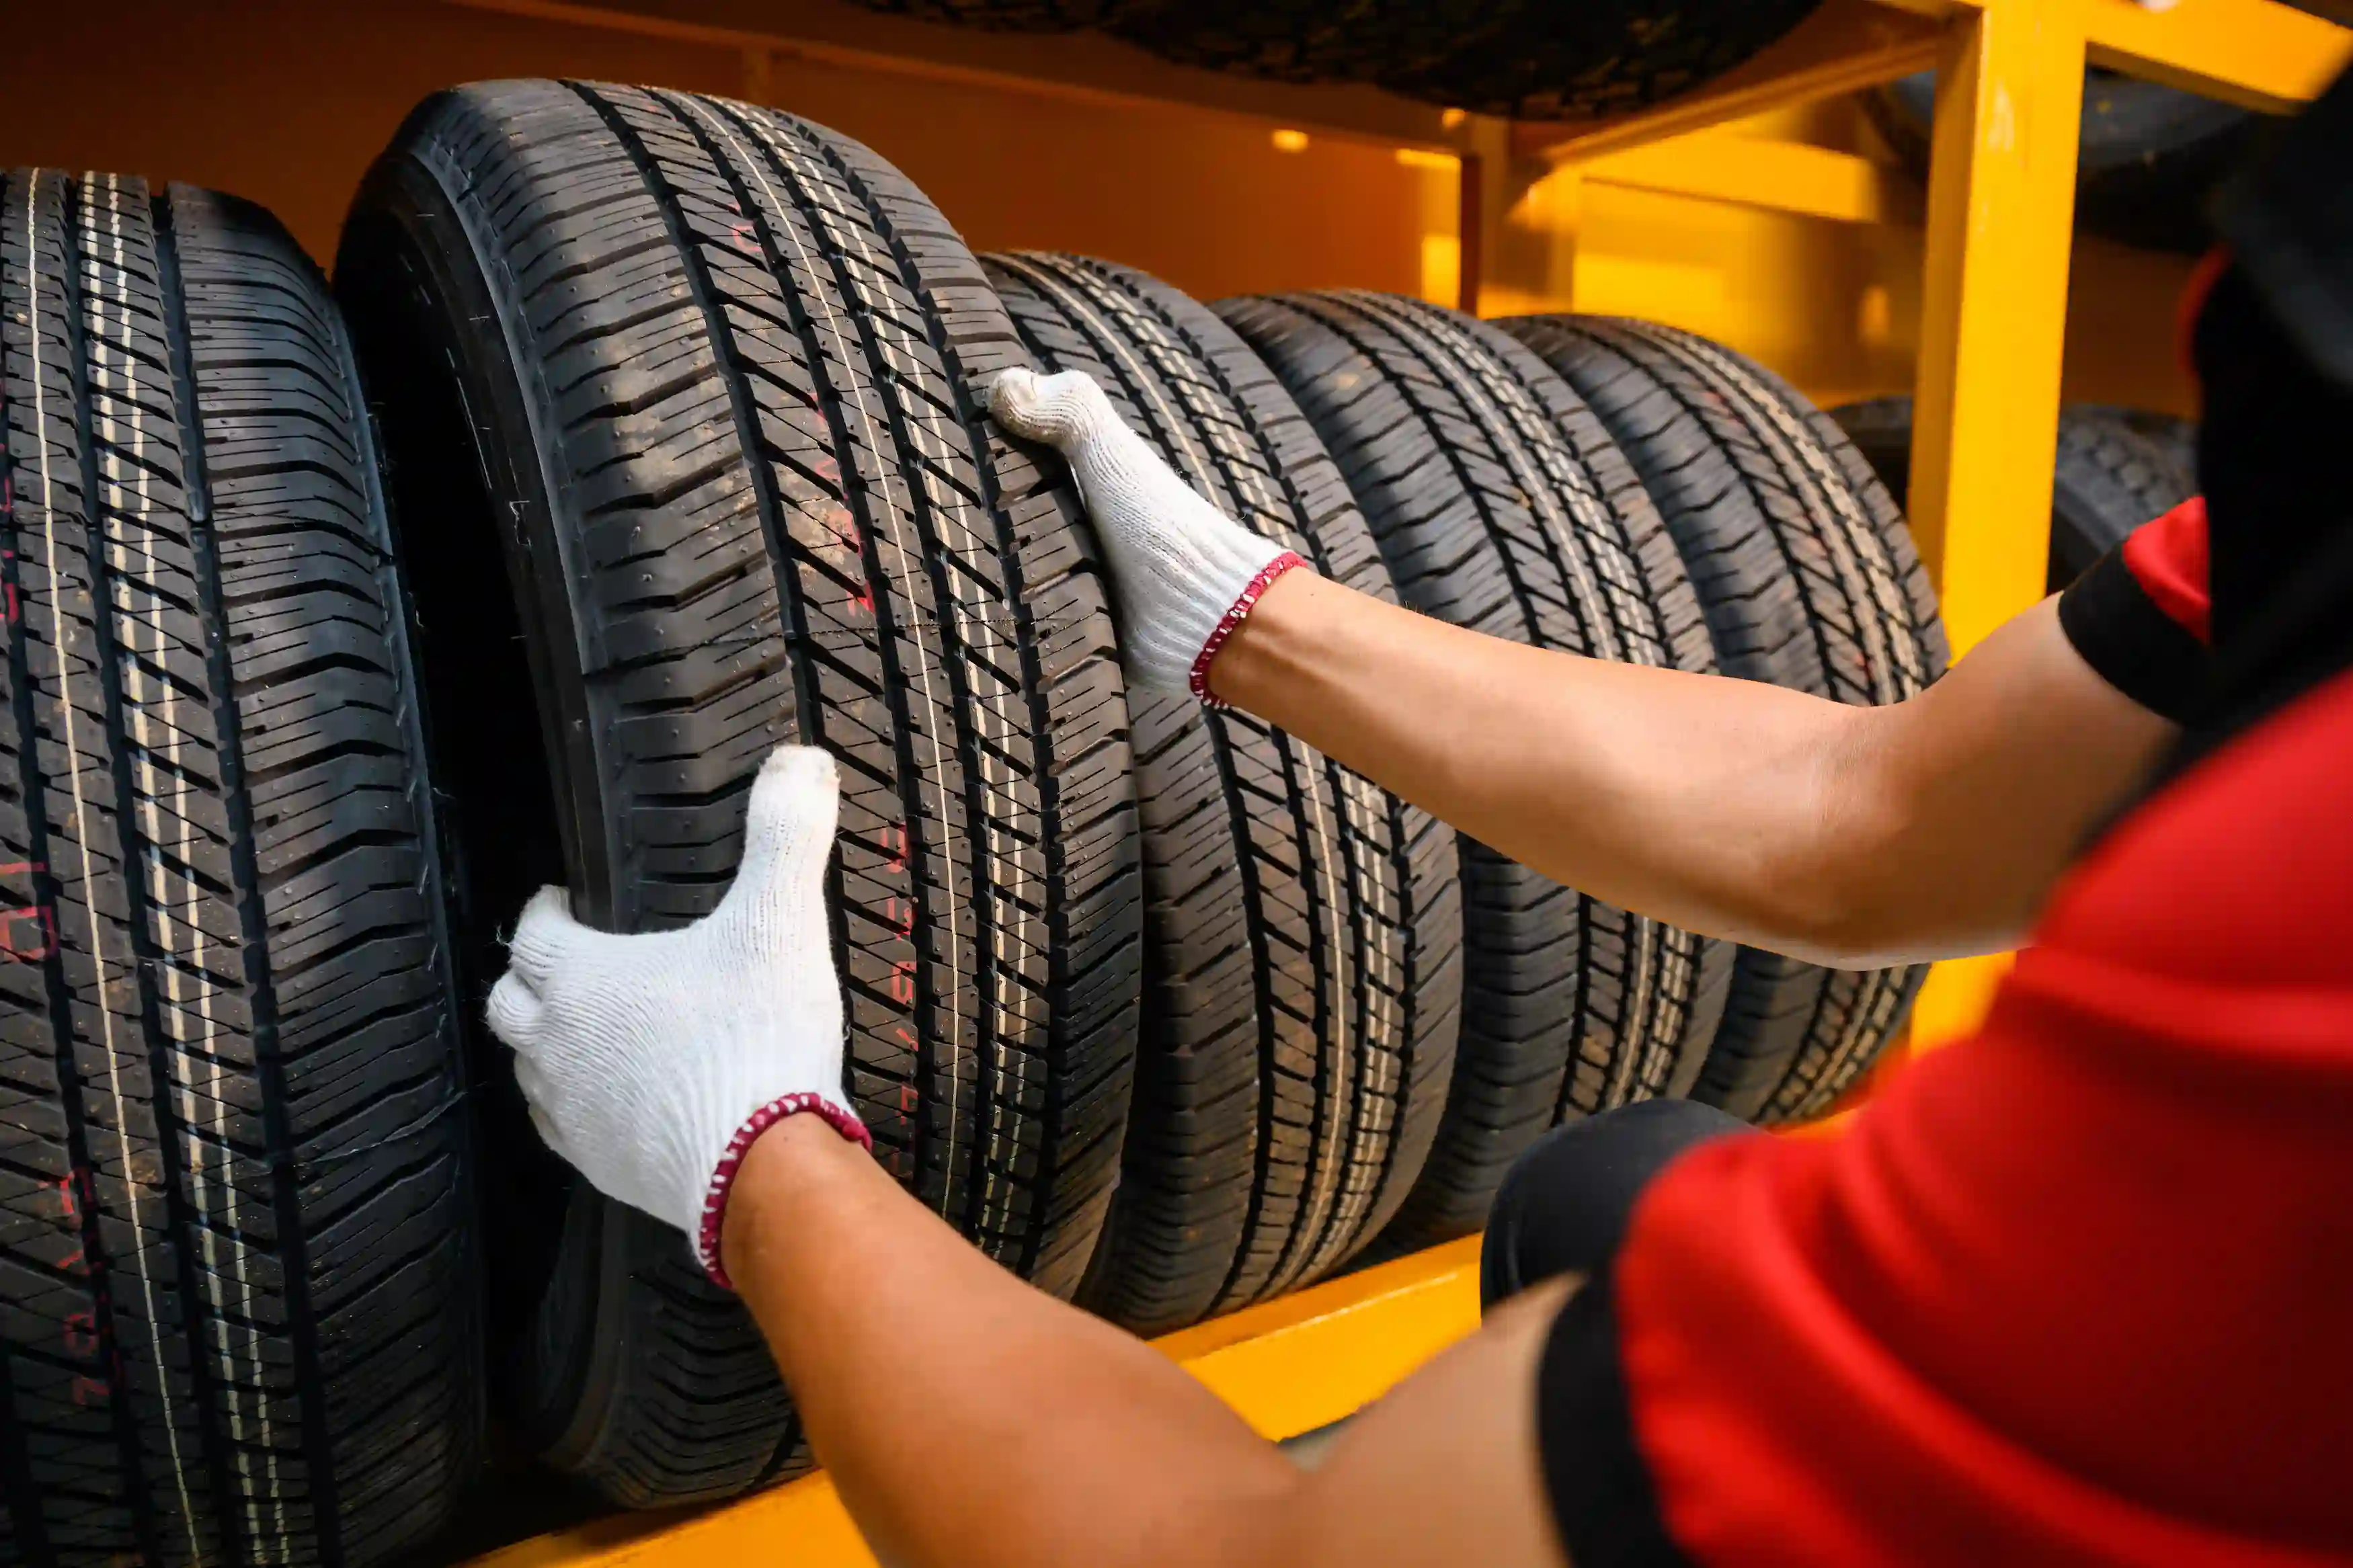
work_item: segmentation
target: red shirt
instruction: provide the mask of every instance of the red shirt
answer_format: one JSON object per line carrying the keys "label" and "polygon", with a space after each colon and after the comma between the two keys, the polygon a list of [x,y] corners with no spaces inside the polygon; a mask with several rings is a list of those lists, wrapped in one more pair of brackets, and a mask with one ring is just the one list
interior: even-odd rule
{"label": "red shirt", "polygon": [[[1643,1195],[1614,1268],[1620,1355],[1633,1429],[1669,1532],[1691,1557],[1708,1563],[2313,1563],[2353,1562],[2353,674],[2339,674],[2192,766],[2125,820],[2063,883],[1980,1035],[1925,1059],[1833,1139],[1724,1139],[1673,1163]],[[2175,625],[2203,627],[2204,517],[2185,508],[2136,536],[2124,563]]]}

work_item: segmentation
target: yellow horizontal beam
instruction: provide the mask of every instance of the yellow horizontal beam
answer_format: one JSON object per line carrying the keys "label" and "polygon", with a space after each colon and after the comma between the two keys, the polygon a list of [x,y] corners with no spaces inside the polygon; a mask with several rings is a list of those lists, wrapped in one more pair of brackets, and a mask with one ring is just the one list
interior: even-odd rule
{"label": "yellow horizontal beam", "polygon": [[2265,111],[2284,112],[2317,96],[2353,59],[2353,31],[2274,0],[2186,0],[2167,11],[2151,11],[2129,0],[2078,0],[2090,63]]}
{"label": "yellow horizontal beam", "polygon": [[1923,206],[1918,185],[1905,174],[1863,157],[1805,144],[1728,134],[1704,134],[1625,149],[1575,165],[1588,182],[1717,201],[1846,222],[1919,224]]}
{"label": "yellow horizontal beam", "polygon": [[[1479,1237],[1472,1237],[1356,1273],[1156,1340],[1154,1346],[1180,1363],[1269,1438],[1282,1439],[1338,1421],[1362,1408],[1478,1325]],[[758,1563],[765,1568],[867,1568],[874,1563],[826,1476],[820,1473],[753,1497],[691,1514],[623,1514],[527,1541],[476,1560],[475,1568],[703,1568],[718,1563]]]}

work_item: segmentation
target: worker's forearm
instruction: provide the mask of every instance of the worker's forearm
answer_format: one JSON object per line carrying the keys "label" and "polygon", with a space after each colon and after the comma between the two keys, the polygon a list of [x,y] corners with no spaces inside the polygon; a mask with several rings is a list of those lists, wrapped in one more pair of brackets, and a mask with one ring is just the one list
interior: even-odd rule
{"label": "worker's forearm", "polygon": [[1377,601],[1303,572],[1278,581],[1217,658],[1209,677],[1217,696],[1267,719],[1511,858],[1596,897],[1687,928],[1808,956],[1837,959],[1821,940],[1849,905],[1870,898],[1851,884],[1881,874],[1870,839],[1870,803],[1851,788],[1846,760],[1861,746],[1869,711],[1752,682],[1587,659],[1483,637]]}
{"label": "worker's forearm", "polygon": [[725,1265],[765,1331],[822,1461],[856,1521],[885,1561],[913,1568],[1102,1568],[1107,1564],[1251,1563],[1261,1559],[1260,1525],[1276,1519],[1299,1480],[1293,1466],[1179,1368],[1132,1337],[1017,1281],[910,1197],[868,1155],[812,1118],[791,1117],[754,1143],[730,1197],[723,1240]]}

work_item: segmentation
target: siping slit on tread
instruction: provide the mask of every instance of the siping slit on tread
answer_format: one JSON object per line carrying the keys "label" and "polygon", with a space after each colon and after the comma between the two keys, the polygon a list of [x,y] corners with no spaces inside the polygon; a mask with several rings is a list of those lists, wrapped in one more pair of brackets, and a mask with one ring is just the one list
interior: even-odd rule
{"label": "siping slit on tread", "polygon": [[[712,98],[599,84],[513,81],[452,89],[419,107],[354,204],[337,271],[376,389],[396,479],[443,497],[438,531],[409,540],[439,750],[450,766],[477,951],[537,881],[567,881],[586,919],[622,930],[679,926],[717,902],[739,854],[744,795],[760,758],[783,740],[826,745],[842,765],[842,823],[828,891],[849,1022],[849,1089],[887,1167],[990,1255],[1052,1291],[1076,1289],[1111,1200],[1134,1054],[1141,911],[1127,712],[1101,580],[1067,483],[997,437],[981,415],[985,381],[1020,355],[1012,328],[955,233],[899,174],[858,144],[788,115]],[[529,1147],[491,1175],[554,1238],[519,1244],[493,1281],[501,1360],[546,1457],[637,1507],[726,1496],[806,1467],[807,1450],[749,1314],[701,1276],[678,1234],[597,1197]],[[520,1101],[492,1065],[482,1092],[518,1137]],[[538,712],[537,732],[509,734],[514,707]]]}
{"label": "siping slit on tread", "polygon": [[[1343,1263],[1384,1226],[1420,1168],[1435,1129],[1453,1043],[1460,984],[1458,896],[1445,833],[1426,815],[1249,714],[1208,711],[1188,696],[1136,700],[1147,889],[1146,1028],[1119,1194],[1081,1300],[1142,1331],[1164,1331],[1312,1280]],[[1324,574],[1394,603],[1396,592],[1343,482],[1298,409],[1245,345],[1209,311],[1156,279],[1118,265],[1053,252],[1012,252],[983,258],[1029,349],[1047,371],[1087,371],[1187,482],[1243,525],[1297,551]]]}
{"label": "siping slit on tread", "polygon": [[0,1181],[12,1223],[0,1233],[0,1343],[16,1455],[0,1454],[11,1534],[31,1559],[377,1563],[413,1550],[441,1524],[480,1448],[477,1269],[464,1118],[417,1117],[460,1096],[455,997],[433,808],[372,437],[335,311],[315,270],[266,213],[210,193],[109,175],[17,170],[0,198],[0,387],[10,470],[0,490],[9,720],[0,738],[0,900],[8,904],[0,1051]]}
{"label": "siping slit on tread", "polygon": [[[1520,641],[1608,658],[1704,671],[1715,663],[1689,580],[1641,485],[1599,426],[1556,377],[1517,343],[1470,318],[1398,296],[1335,292],[1231,300],[1217,307],[1293,393],[1339,464],[1409,606],[1444,620]],[[1633,1100],[1685,1091],[1715,1026],[1732,960],[1730,947],[1612,908],[1562,887],[1466,837],[1458,839],[1465,931],[1463,1026],[1447,1105],[1428,1164],[1389,1229],[1389,1246],[1421,1245],[1477,1229],[1511,1161],[1553,1124]]]}
{"label": "siping slit on tread", "polygon": [[[1929,582],[1892,501],[1832,426],[1771,372],[1720,345],[1676,329],[1610,318],[1542,316],[1500,322],[1564,376],[1609,426],[1646,483],[1693,574],[1725,672],[1854,704],[1887,704],[1916,694],[1945,668],[1945,645]],[[1838,972],[1744,946],[1736,962],[1724,1019],[1694,1096],[1748,1118],[1778,1121],[1819,1112],[1866,1068],[1902,1022],[1925,966]]]}

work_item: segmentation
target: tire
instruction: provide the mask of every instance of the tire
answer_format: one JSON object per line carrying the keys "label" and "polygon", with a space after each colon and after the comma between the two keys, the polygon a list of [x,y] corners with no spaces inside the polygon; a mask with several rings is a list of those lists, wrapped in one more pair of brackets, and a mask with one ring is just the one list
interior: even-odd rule
{"label": "tire", "polygon": [[[2194,466],[2194,427],[2171,416],[2105,407],[2080,406],[2064,409],[2060,418],[2046,592],[2060,592],[2136,528],[2197,493],[2193,472],[2181,467],[2181,454],[2188,451]],[[1912,399],[1897,396],[1847,405],[1831,412],[1887,489],[1898,497],[1908,491],[1912,416]]]}
{"label": "tire", "polygon": [[2051,585],[2054,591],[2073,580],[2140,526],[2197,493],[2194,479],[2178,465],[2169,442],[2141,433],[2121,411],[2091,408],[2068,411],[2062,418],[2055,473]]}
{"label": "tire", "polygon": [[2115,422],[2147,442],[2163,466],[2147,480],[2133,480],[2147,499],[2159,500],[2166,508],[2199,492],[2197,448],[2199,427],[2195,422],[2163,413],[2111,405],[2083,405],[2080,411]]}
{"label": "tire", "polygon": [[[2249,152],[2261,118],[2248,110],[2175,89],[2095,68],[2086,73],[2076,184],[2076,221],[2087,231],[2143,248],[2196,254],[2214,243],[2203,209],[2206,195]],[[1925,183],[1928,168],[1935,89],[1935,73],[1920,72],[1865,95],[1866,110],[1900,159]]]}
{"label": "tire", "polygon": [[9,440],[0,504],[6,699],[0,731],[0,1488],[7,1562],[383,1563],[437,1531],[480,1456],[479,1265],[451,959],[417,694],[373,440],[343,328],[315,268],[260,208],[186,186],[18,169],[0,195],[0,393]]}
{"label": "tire", "polygon": [[990,32],[1067,32],[1087,26],[1098,19],[1102,7],[1097,0],[853,0],[857,4],[870,10],[929,21],[955,24]]}
{"label": "tire", "polygon": [[[1314,1279],[1340,1265],[1387,1225],[1424,1165],[1452,1068],[1461,994],[1461,904],[1451,835],[1430,817],[1250,715],[1156,696],[1135,701],[1147,888],[1147,1020],[1119,1194],[1082,1301],[1141,1332],[1165,1331]],[[1339,473],[1293,400],[1222,321],[1166,284],[1126,268],[1071,256],[1024,251],[984,260],[1032,353],[1050,369],[1087,371],[1191,485],[1252,530],[1298,551],[1324,575],[1394,604],[1398,594]]]}
{"label": "tire", "polygon": [[1253,0],[1113,0],[1105,24],[1111,30],[1176,62],[1290,81],[1368,80],[1411,97],[1480,112],[1535,120],[1574,120],[1620,112],[1672,97],[1727,71],[1786,34],[1816,7],[1820,0],[1718,0],[1673,7],[1648,0],[1614,0],[1599,5],[1557,0],[1502,0],[1501,4],[1451,0],[1435,5],[1402,0],[1286,0],[1271,5]]}
{"label": "tire", "polygon": [[[612,930],[674,929],[714,906],[737,861],[746,792],[765,753],[793,739],[833,751],[846,782],[829,897],[847,995],[849,1091],[888,1169],[990,1256],[1055,1293],[1076,1289],[1109,1203],[1128,1103],[1139,996],[1141,904],[1127,714],[1103,594],[1071,491],[985,424],[979,387],[1020,353],[1010,322],[955,231],[901,174],[857,143],[786,114],[686,94],[548,81],[480,83],[428,99],[368,177],[346,226],[337,279],[368,359],[404,497],[414,494],[419,611],[442,641],[427,664],[469,845],[473,943],[494,964],[495,930],[534,882],[565,880],[584,918]],[[806,1468],[806,1447],[750,1314],[693,1267],[682,1236],[572,1181],[535,1145],[500,1073],[500,1142],[522,1151],[499,1176],[512,1221],[498,1277],[513,1406],[546,1458],[634,1507],[723,1497]]]}
{"label": "tire", "polygon": [[[1691,573],[1723,672],[1852,704],[1885,704],[1915,695],[1942,672],[1949,658],[1933,589],[1894,501],[1839,431],[1770,371],[1720,345],[1672,328],[1599,317],[1543,316],[1498,322],[1559,373],[1601,419],[1641,476]],[[1838,972],[1745,946],[1736,959],[1723,1021],[1693,1097],[1747,1119],[1777,1121],[1820,1112],[1870,1065],[1905,1019],[1926,966]]]}
{"label": "tire", "polygon": [[[1217,308],[1290,389],[1339,465],[1408,606],[1448,622],[1541,647],[1693,670],[1715,668],[1699,605],[1663,525],[1620,453],[1562,382],[1518,343],[1472,318],[1398,296],[1339,292],[1231,300]],[[1465,951],[1461,1034],[1447,1106],[1428,1163],[1388,1234],[1394,1247],[1425,1245],[1478,1228],[1511,1162],[1552,1125],[1630,1100],[1686,1092],[1720,1017],[1733,949],[1597,902],[1460,836]]]}

